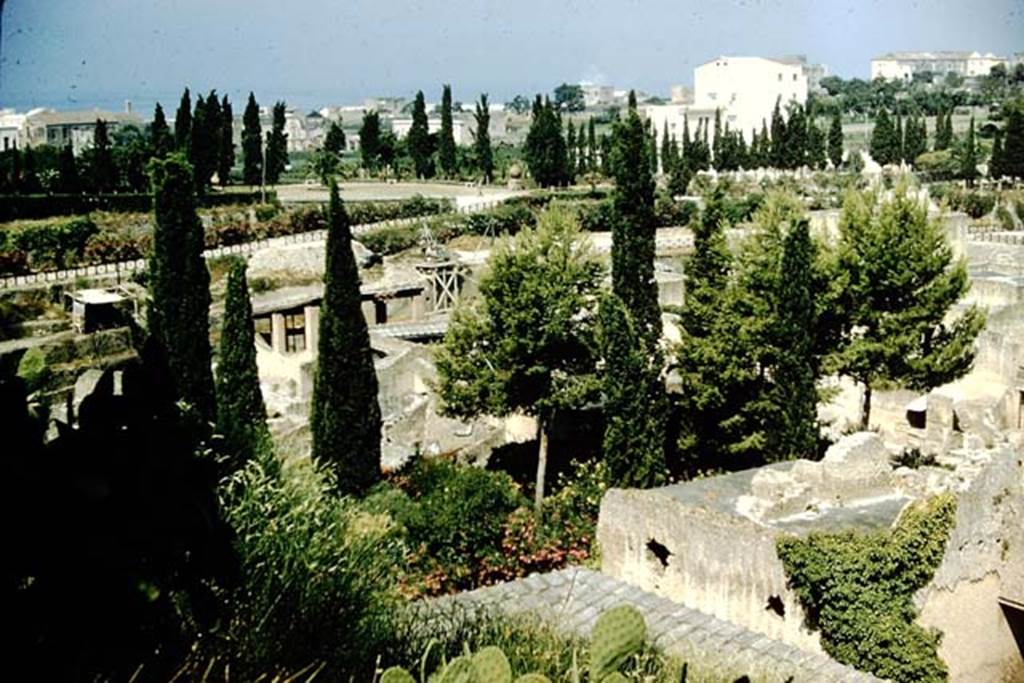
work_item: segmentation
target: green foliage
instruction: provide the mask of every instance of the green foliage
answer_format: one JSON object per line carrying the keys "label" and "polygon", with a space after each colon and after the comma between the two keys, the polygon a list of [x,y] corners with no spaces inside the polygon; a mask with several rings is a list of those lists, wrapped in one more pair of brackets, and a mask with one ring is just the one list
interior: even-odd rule
{"label": "green foliage", "polygon": [[24,380],[27,392],[31,393],[45,388],[52,375],[52,371],[48,362],[44,351],[39,347],[32,347],[25,352],[19,361],[17,369],[17,376]]}
{"label": "green foliage", "polygon": [[490,115],[487,94],[485,93],[480,96],[480,101],[475,105],[474,118],[476,126],[474,132],[474,151],[476,168],[481,174],[484,183],[489,183],[493,180],[494,168],[494,161],[489,129],[490,123]]}
{"label": "green foliage", "polygon": [[841,115],[837,109],[831,118],[827,141],[827,147],[828,157],[834,168],[838,169],[841,166],[843,157],[843,143],[844,141],[842,128]]}
{"label": "green foliage", "polygon": [[266,411],[260,388],[256,357],[252,311],[246,280],[246,263],[239,258],[232,265],[228,277],[225,300],[225,310],[217,369],[217,430],[224,438],[224,450],[230,464],[228,470],[235,470],[249,458],[263,458],[272,455],[272,442],[266,420]]}
{"label": "green foliage", "polygon": [[839,272],[844,284],[842,308],[846,317],[844,342],[830,362],[831,368],[866,386],[861,426],[869,426],[871,387],[880,380],[924,392],[963,376],[971,367],[974,359],[973,342],[984,324],[985,315],[973,306],[950,322],[946,316],[967,290],[968,284],[964,262],[955,262],[941,225],[928,219],[926,208],[908,195],[906,189],[898,188],[894,199],[880,202],[874,194],[850,194],[840,217]]}
{"label": "green foliage", "polygon": [[210,278],[202,253],[204,245],[203,227],[196,212],[195,185],[190,166],[181,154],[173,154],[165,159],[155,159],[151,165],[153,182],[155,224],[152,255],[149,265],[149,285],[150,301],[147,311],[149,330],[161,347],[169,367],[176,397],[187,402],[205,424],[213,422],[215,415],[214,387],[209,336]]}
{"label": "green foliage", "polygon": [[250,92],[246,107],[243,116],[243,129],[241,137],[241,141],[243,160],[243,179],[245,184],[252,186],[261,185],[263,176],[263,148],[262,129],[260,120],[259,107],[252,92]]}
{"label": "green foliage", "polygon": [[375,110],[371,110],[364,113],[359,133],[361,158],[363,167],[371,173],[376,171],[382,164],[382,134],[379,113]]}
{"label": "green foliage", "polygon": [[973,115],[970,120],[969,128],[967,134],[962,142],[959,146],[957,152],[960,162],[960,167],[959,178],[965,180],[969,188],[973,185],[979,174],[977,167],[978,163],[978,150],[975,135],[975,125]]}
{"label": "green foliage", "polygon": [[1000,166],[1001,170],[1006,177],[1024,179],[1024,98],[1007,106],[1005,132],[1005,136]]}
{"label": "green foliage", "polygon": [[411,674],[401,667],[394,666],[385,670],[379,679],[379,683],[417,683]]}
{"label": "green foliage", "polygon": [[346,151],[346,137],[340,121],[331,121],[324,139],[323,149],[340,157]]}
{"label": "green foliage", "polygon": [[542,187],[563,186],[570,181],[567,154],[567,144],[562,132],[561,117],[555,106],[548,100],[541,101],[539,94],[533,106],[531,125],[524,143],[524,156],[531,174],[538,185]]}
{"label": "green foliage", "polygon": [[351,247],[351,234],[347,213],[333,181],[330,187],[324,292],[319,331],[318,363],[315,373],[310,424],[312,436],[312,457],[317,462],[333,468],[341,492],[361,494],[380,479],[381,412],[377,398],[378,386],[366,321],[362,313],[359,275]]}
{"label": "green foliage", "polygon": [[385,523],[361,513],[345,498],[338,497],[329,473],[313,468],[308,460],[285,463],[279,474],[257,461],[251,461],[223,484],[222,503],[227,518],[235,532],[234,548],[240,561],[238,586],[227,595],[230,615],[220,637],[233,654],[232,673],[243,680],[255,680],[259,674],[299,668],[315,662],[324,664],[323,678],[331,680],[366,680],[373,672],[375,648],[388,636],[390,615],[396,604],[394,569],[400,560],[401,548]]}
{"label": "green foliage", "polygon": [[412,123],[406,139],[409,154],[413,162],[416,176],[420,178],[430,178],[434,176],[433,145],[429,132],[429,128],[424,97],[422,91],[418,91],[414,101],[412,116]]}
{"label": "green foliage", "polygon": [[901,141],[897,138],[897,133],[887,110],[882,108],[876,116],[870,139],[870,155],[879,165],[897,164],[900,160],[900,151]]}
{"label": "green foliage", "polygon": [[235,155],[233,137],[234,116],[231,104],[228,99],[227,95],[224,95],[220,105],[220,119],[218,132],[219,142],[217,162],[216,166],[219,182],[222,187],[227,185],[230,179],[231,171],[235,162]]}
{"label": "green foliage", "polygon": [[438,161],[442,175],[446,177],[453,177],[456,171],[456,146],[453,133],[452,106],[452,94],[450,84],[444,84],[443,89],[440,114],[441,125],[438,137]]}
{"label": "green foliage", "polygon": [[943,557],[948,537],[955,521],[956,501],[954,494],[943,494],[928,501],[915,504],[905,510],[892,531],[866,534],[851,532],[835,534],[813,533],[805,538],[785,537],[778,541],[778,552],[794,589],[807,610],[810,622],[820,630],[825,651],[838,660],[897,683],[945,681],[948,675],[946,667],[936,654],[941,634],[917,626],[913,595],[930,581]]}
{"label": "green foliage", "polygon": [[632,605],[621,605],[604,611],[598,618],[591,634],[589,661],[589,681],[604,681],[611,675],[619,671],[628,660],[642,649],[646,636],[646,626],[642,614]]}
{"label": "green foliage", "polygon": [[493,646],[489,646],[480,650],[473,655],[471,660],[474,683],[512,683],[512,670],[508,659],[500,648]]}
{"label": "green foliage", "polygon": [[951,151],[945,149],[920,154],[915,160],[914,165],[916,170],[930,180],[940,181],[954,179],[958,172],[958,164]]}
{"label": "green foliage", "polygon": [[181,97],[174,121],[174,140],[175,150],[183,153],[187,158],[189,153],[189,149],[191,145],[192,113],[191,97],[189,89],[186,87]]}
{"label": "green foliage", "polygon": [[272,111],[272,128],[267,134],[265,159],[266,167],[265,172],[267,184],[276,185],[279,181],[289,161],[287,142],[288,135],[284,132],[286,121],[286,107],[285,102],[279,101],[274,104]]}

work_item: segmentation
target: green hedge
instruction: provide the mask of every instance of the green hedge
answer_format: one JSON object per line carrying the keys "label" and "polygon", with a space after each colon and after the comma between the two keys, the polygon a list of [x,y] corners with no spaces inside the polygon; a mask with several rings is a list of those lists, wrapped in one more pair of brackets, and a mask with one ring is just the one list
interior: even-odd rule
{"label": "green hedge", "polygon": [[[66,194],[0,195],[0,222],[24,219],[39,219],[51,217],[84,214],[94,211],[127,212],[148,212],[152,210],[152,196],[148,193],[120,193],[116,194]],[[200,197],[199,202],[202,207],[210,207],[253,204],[260,202],[260,192],[209,193]],[[276,201],[276,192],[267,192],[267,201]]]}

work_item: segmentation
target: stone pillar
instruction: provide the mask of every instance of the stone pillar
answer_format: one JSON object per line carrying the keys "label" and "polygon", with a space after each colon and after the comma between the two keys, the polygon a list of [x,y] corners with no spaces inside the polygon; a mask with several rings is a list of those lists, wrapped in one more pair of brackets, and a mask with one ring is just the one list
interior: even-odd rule
{"label": "stone pillar", "polygon": [[370,299],[368,300],[363,300],[361,305],[363,314],[369,326],[374,325],[375,315],[375,309],[374,300]]}
{"label": "stone pillar", "polygon": [[387,307],[387,300],[383,299],[374,300],[375,315],[374,318],[374,324],[379,325],[386,324],[388,316]]}
{"label": "stone pillar", "polygon": [[286,332],[284,315],[281,313],[273,313],[271,317],[271,346],[274,351],[282,354],[286,352]]}
{"label": "stone pillar", "polygon": [[318,345],[319,311],[319,306],[304,306],[305,330],[305,343],[306,349],[315,353]]}
{"label": "stone pillar", "polygon": [[423,315],[425,291],[416,295],[411,298],[411,318],[414,322],[422,319]]}

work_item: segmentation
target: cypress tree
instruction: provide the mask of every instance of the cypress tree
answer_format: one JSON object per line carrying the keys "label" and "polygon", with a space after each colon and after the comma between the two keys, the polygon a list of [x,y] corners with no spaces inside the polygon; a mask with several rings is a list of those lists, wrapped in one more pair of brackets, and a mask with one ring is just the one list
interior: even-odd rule
{"label": "cypress tree", "polygon": [[795,103],[791,103],[788,108],[788,117],[785,124],[783,163],[785,168],[797,169],[807,164],[807,152],[808,148],[807,133],[807,119],[803,107]]}
{"label": "cypress tree", "polygon": [[610,159],[611,155],[612,142],[609,135],[602,133],[599,139],[600,157],[600,163],[599,165],[601,174],[606,177],[611,177],[611,163]]}
{"label": "cypress tree", "polygon": [[779,354],[773,374],[774,402],[782,410],[782,419],[777,428],[777,443],[775,457],[786,459],[793,457],[813,457],[816,451],[818,430],[817,417],[816,362],[814,356],[816,319],[814,295],[814,275],[815,249],[810,237],[808,220],[802,219],[793,224],[784,239],[776,311],[776,337],[780,342],[778,350]]}
{"label": "cypress tree", "polygon": [[944,113],[940,111],[937,119],[935,144],[934,149],[937,151],[950,148],[953,142],[952,109]]}
{"label": "cypress tree", "polygon": [[60,191],[64,193],[77,193],[81,191],[81,182],[78,171],[76,160],[74,156],[72,144],[69,141],[61,150],[58,162],[58,182],[60,187]]}
{"label": "cypress tree", "polygon": [[973,186],[978,174],[977,165],[978,161],[977,156],[977,147],[975,137],[975,129],[973,115],[970,120],[969,128],[960,151],[960,175],[961,179],[965,180],[969,188]]}
{"label": "cypress tree", "polygon": [[339,121],[332,121],[325,136],[323,146],[324,150],[339,156],[344,152],[346,144],[345,133]]}
{"label": "cypress tree", "polygon": [[263,167],[262,134],[259,107],[251,91],[248,100],[243,116],[243,128],[241,142],[243,158],[243,175],[244,183],[251,186],[256,186],[262,183]]}
{"label": "cypress tree", "polygon": [[1010,106],[1006,118],[1006,123],[1001,166],[1004,175],[1011,178],[1024,179],[1024,105]]}
{"label": "cypress tree", "polygon": [[252,457],[263,459],[271,455],[272,445],[266,418],[266,411],[260,387],[257,365],[252,308],[246,280],[246,262],[237,258],[231,266],[227,281],[224,318],[220,342],[216,390],[218,431],[224,438],[224,451],[231,461],[230,471],[236,470]]}
{"label": "cypress tree", "polygon": [[990,179],[997,180],[1004,176],[1003,166],[1003,134],[1002,130],[997,129],[994,137],[991,155],[988,165],[988,171]]}
{"label": "cypress tree", "polygon": [[222,187],[229,183],[231,172],[235,162],[235,158],[233,130],[234,120],[232,106],[226,94],[224,95],[220,107],[221,118],[219,131],[220,143],[218,151],[217,170],[219,182]]}
{"label": "cypress tree", "polygon": [[823,131],[814,123],[813,119],[808,119],[807,140],[808,145],[807,154],[807,161],[810,166],[815,169],[821,169],[825,167],[827,158],[826,153],[826,137]]}
{"label": "cypress tree", "polygon": [[771,148],[770,160],[771,166],[778,169],[786,168],[787,160],[786,142],[787,134],[786,123],[782,115],[780,105],[780,98],[777,98],[771,117],[771,131],[770,135],[771,143],[770,150]]}
{"label": "cypress tree", "polygon": [[716,108],[714,120],[714,131],[712,140],[712,153],[713,167],[717,170],[724,170],[723,161],[723,156],[721,126],[721,115],[720,108]]}
{"label": "cypress tree", "polygon": [[886,108],[880,108],[876,116],[870,139],[869,149],[871,157],[879,164],[883,166],[897,162],[898,148],[895,131]]}
{"label": "cypress tree", "polygon": [[828,157],[834,168],[838,169],[841,166],[843,157],[843,135],[841,118],[841,114],[838,106],[833,113],[828,134]]}
{"label": "cypress tree", "polygon": [[186,401],[204,423],[213,423],[215,409],[208,313],[211,301],[208,272],[202,254],[204,246],[203,226],[196,212],[195,182],[192,171],[183,154],[177,152],[162,160],[158,159],[151,164],[155,221],[152,255],[149,266],[150,301],[147,313],[150,332],[161,348],[169,369],[175,397]]}
{"label": "cypress tree", "polygon": [[[22,155],[17,154],[16,149],[14,156],[16,163],[19,155],[21,159],[21,166],[20,173],[17,167],[14,169],[15,177],[20,179],[19,187],[19,191],[24,194],[36,194],[42,192],[42,187],[36,163],[36,154],[31,146],[27,146]],[[95,184],[95,177],[91,180]]]}
{"label": "cypress tree", "polygon": [[150,128],[150,142],[152,150],[154,156],[161,158],[165,156],[171,151],[173,144],[169,127],[167,123],[163,109],[160,103],[155,105],[154,118]]}
{"label": "cypress tree", "polygon": [[457,170],[456,147],[453,131],[451,86],[446,83],[443,87],[441,107],[441,125],[438,140],[438,159],[442,174],[446,177],[450,178],[455,176]]}
{"label": "cypress tree", "polygon": [[532,121],[524,145],[524,155],[532,176],[540,186],[545,187],[564,185],[569,179],[566,141],[562,133],[561,118],[549,99],[542,100],[539,95],[534,104]]}
{"label": "cypress tree", "polygon": [[415,98],[412,116],[412,123],[407,138],[408,149],[415,168],[416,176],[420,178],[431,178],[434,174],[432,155],[432,148],[429,130],[429,126],[424,97],[422,91],[418,91]]}
{"label": "cypress tree", "polygon": [[[201,193],[205,190],[214,169],[210,155],[213,141],[211,135],[214,129],[211,120],[216,113],[208,112],[207,101],[199,95],[196,100],[192,121],[192,129],[190,135],[190,143],[187,148],[188,158],[193,169],[197,190]],[[219,110],[216,115],[219,121]]]}
{"label": "cypress tree", "polygon": [[902,117],[897,114],[895,129],[895,163],[900,163],[904,162],[906,158],[905,153],[905,141]]}
{"label": "cypress tree", "polygon": [[587,150],[588,172],[597,172],[599,167],[598,151],[595,122],[592,116],[588,121],[587,140]]}
{"label": "cypress tree", "polygon": [[284,101],[277,101],[274,106],[272,112],[272,129],[267,133],[266,148],[266,182],[275,186],[284,172],[289,161],[287,142],[288,136],[284,131],[286,123],[286,106]]}
{"label": "cypress tree", "polygon": [[330,201],[327,214],[328,228],[323,300],[320,317],[318,356],[311,409],[312,459],[333,468],[340,491],[349,494],[362,494],[380,479],[381,413],[377,398],[378,388],[367,326],[361,307],[360,280],[351,245],[352,240],[346,210],[339,196],[336,181],[330,181]]}
{"label": "cypress tree", "polygon": [[668,121],[666,120],[663,126],[663,130],[661,136],[660,149],[659,151],[661,164],[660,169],[661,173],[668,175],[673,160],[672,147],[673,140],[669,134]]}
{"label": "cypress tree", "polygon": [[490,183],[493,179],[494,164],[489,132],[490,120],[490,113],[487,93],[482,93],[479,101],[476,105],[474,115],[476,127],[474,133],[474,148],[477,167],[481,174],[484,183]]}
{"label": "cypress tree", "polygon": [[576,139],[576,134],[574,125],[570,117],[567,121],[565,132],[566,146],[566,161],[567,175],[570,180],[574,177],[577,163],[576,154],[577,156]]}
{"label": "cypress tree", "polygon": [[381,130],[379,113],[373,109],[364,113],[361,127],[359,132],[360,146],[360,152],[363,166],[367,172],[372,173],[376,171],[381,161]]}
{"label": "cypress tree", "polygon": [[189,88],[186,87],[182,95],[175,117],[174,127],[175,135],[175,148],[180,151],[188,152],[190,144],[190,137],[192,130],[192,111],[191,98]]}
{"label": "cypress tree", "polygon": [[651,121],[647,120],[645,124],[647,132],[649,148],[648,159],[652,176],[656,176],[658,172],[658,154],[657,133]]}
{"label": "cypress tree", "polygon": [[95,125],[93,144],[90,157],[92,181],[98,192],[105,193],[111,192],[116,188],[118,180],[111,147],[111,143],[106,122],[100,118]]}
{"label": "cypress tree", "polygon": [[616,123],[613,133],[612,153],[612,170],[616,179],[612,197],[613,209],[612,242],[612,289],[626,306],[635,321],[638,334],[652,353],[661,335],[661,316],[657,286],[654,275],[655,241],[654,199],[655,185],[649,162],[650,148],[644,125],[634,105],[628,111],[625,119]]}
{"label": "cypress tree", "polygon": [[585,128],[581,122],[577,132],[577,139],[576,143],[577,151],[577,164],[576,175],[583,176],[587,174],[589,169],[590,163],[587,157],[587,141]]}
{"label": "cypress tree", "polygon": [[908,119],[904,134],[904,155],[906,160],[909,164],[913,165],[918,157],[927,150],[927,141],[926,139],[927,133],[924,120],[921,116],[913,116]]}
{"label": "cypress tree", "polygon": [[605,293],[600,304],[598,333],[604,364],[602,383],[605,428],[602,447],[603,456],[608,468],[609,486],[647,488],[663,484],[665,476],[665,420],[667,413],[667,400],[658,367],[652,365],[625,305],[614,293]]}

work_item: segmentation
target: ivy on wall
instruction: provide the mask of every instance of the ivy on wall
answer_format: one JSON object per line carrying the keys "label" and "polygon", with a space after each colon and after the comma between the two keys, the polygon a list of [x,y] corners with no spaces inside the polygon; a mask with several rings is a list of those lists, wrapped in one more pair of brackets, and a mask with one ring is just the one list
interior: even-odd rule
{"label": "ivy on wall", "polygon": [[785,537],[778,541],[777,550],[793,588],[807,611],[809,625],[820,630],[824,649],[838,661],[896,682],[931,682],[947,680],[948,670],[937,653],[942,633],[916,625],[917,611],[913,603],[913,595],[930,581],[943,557],[947,541],[955,520],[956,497],[947,493],[911,505],[903,513],[893,529],[875,533],[813,533],[805,538]]}

